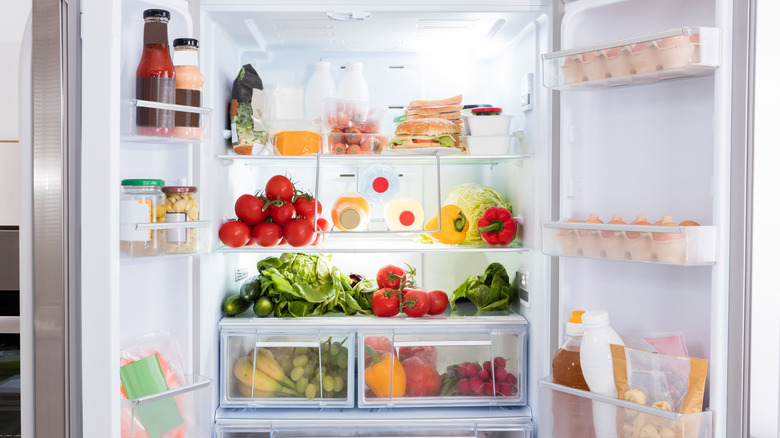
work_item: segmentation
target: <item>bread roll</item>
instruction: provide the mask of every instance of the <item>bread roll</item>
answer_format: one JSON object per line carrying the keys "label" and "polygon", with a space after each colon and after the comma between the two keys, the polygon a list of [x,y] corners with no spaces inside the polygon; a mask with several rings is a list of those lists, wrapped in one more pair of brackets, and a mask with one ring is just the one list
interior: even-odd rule
{"label": "bread roll", "polygon": [[435,100],[415,100],[409,103],[407,109],[409,110],[421,107],[430,107],[452,105],[456,105],[462,103],[462,96],[460,93],[459,95],[443,99]]}

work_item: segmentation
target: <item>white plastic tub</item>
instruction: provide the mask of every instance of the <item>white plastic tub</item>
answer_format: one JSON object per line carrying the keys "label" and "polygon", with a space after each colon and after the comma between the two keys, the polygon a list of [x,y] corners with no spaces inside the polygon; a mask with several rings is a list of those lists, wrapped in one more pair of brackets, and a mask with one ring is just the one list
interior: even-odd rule
{"label": "white plastic tub", "polygon": [[464,117],[466,133],[469,135],[479,136],[508,135],[510,131],[511,122],[513,117],[512,115],[485,115],[477,116],[473,115]]}

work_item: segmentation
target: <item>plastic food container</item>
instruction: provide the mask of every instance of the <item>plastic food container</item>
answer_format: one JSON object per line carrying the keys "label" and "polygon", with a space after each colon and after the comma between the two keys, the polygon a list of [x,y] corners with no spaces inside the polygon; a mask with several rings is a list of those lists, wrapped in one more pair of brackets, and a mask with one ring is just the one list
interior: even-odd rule
{"label": "plastic food container", "polygon": [[273,145],[276,154],[288,156],[315,155],[321,151],[322,147],[321,127],[313,121],[301,120],[274,120],[267,123],[270,144]]}
{"label": "plastic food container", "polygon": [[471,110],[471,115],[477,116],[496,115],[502,115],[502,108],[492,107],[478,107]]}
{"label": "plastic food container", "polygon": [[470,135],[460,137],[467,148],[470,155],[504,155],[508,153],[512,137],[509,135]]}
{"label": "plastic food container", "polygon": [[384,153],[387,142],[387,136],[376,134],[363,133],[355,128],[351,128],[343,132],[335,128],[327,135],[327,147],[324,152],[327,154],[343,154],[347,155],[368,154],[379,154]]}
{"label": "plastic food container", "polygon": [[481,136],[488,135],[507,135],[510,131],[512,116],[510,115],[482,115],[480,116],[472,115],[463,117],[465,123],[466,133],[469,135],[477,135]]}
{"label": "plastic food container", "polygon": [[220,325],[221,334],[220,353],[220,407],[307,408],[354,407],[354,333],[336,329],[331,331],[312,328],[302,331],[260,323],[247,319],[245,323],[230,322],[233,326]]}
{"label": "plastic food container", "polygon": [[[197,198],[197,187],[191,186],[167,186],[162,188],[162,192],[166,194],[165,209],[166,207],[165,223],[172,223],[191,222],[199,220],[199,206]],[[166,230],[166,253],[193,253],[198,251],[199,243],[198,228],[170,228]]]}
{"label": "plastic food container", "polygon": [[328,146],[323,152],[333,154],[379,154],[384,152],[388,137],[378,134],[387,108],[380,105],[367,102],[330,98],[324,100],[324,122]]}
{"label": "plastic food container", "polygon": [[120,252],[132,256],[150,256],[162,254],[166,248],[166,234],[164,229],[147,229],[141,230],[137,229],[137,225],[144,224],[165,222],[166,208],[166,195],[161,191],[164,181],[159,179],[124,179],[122,183],[120,202]]}

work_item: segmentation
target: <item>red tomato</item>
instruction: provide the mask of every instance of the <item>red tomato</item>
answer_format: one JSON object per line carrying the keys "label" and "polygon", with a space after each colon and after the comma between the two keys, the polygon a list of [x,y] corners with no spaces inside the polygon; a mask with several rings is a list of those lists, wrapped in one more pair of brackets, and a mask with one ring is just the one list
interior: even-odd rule
{"label": "red tomato", "polygon": [[430,305],[430,301],[425,290],[420,289],[404,288],[403,291],[403,310],[406,315],[412,317],[419,317],[423,316],[428,312]]}
{"label": "red tomato", "polygon": [[283,231],[284,236],[288,244],[294,247],[299,247],[311,245],[316,237],[314,223],[304,219],[299,219],[297,220],[293,220],[284,225]]}
{"label": "red tomato", "polygon": [[449,299],[448,295],[444,292],[440,290],[432,290],[427,292],[430,303],[430,306],[428,310],[428,315],[438,315],[444,312],[448,308],[449,304]]}
{"label": "red tomato", "polygon": [[219,230],[219,239],[227,246],[234,248],[243,247],[249,240],[251,235],[249,226],[242,222],[237,220],[231,220],[222,225]]}
{"label": "red tomato", "polygon": [[315,220],[315,207],[316,209],[316,215],[321,217],[322,209],[322,205],[312,197],[309,195],[304,195],[299,197],[294,201],[294,205],[297,215],[302,217],[312,222]]}
{"label": "red tomato", "polygon": [[[326,219],[322,218],[318,218],[316,226],[317,231],[329,231],[330,225]],[[314,241],[311,245],[317,245],[323,241],[324,241],[326,235],[322,233],[317,233]]]}
{"label": "red tomato", "polygon": [[435,367],[420,357],[415,356],[404,360],[401,363],[406,376],[406,387],[405,396],[417,397],[434,396],[438,395],[442,385],[441,377]]}
{"label": "red tomato", "polygon": [[400,310],[399,291],[385,288],[380,288],[372,295],[372,308],[375,315],[381,317],[391,317],[397,315]]}
{"label": "red tomato", "polygon": [[265,194],[268,199],[271,200],[281,199],[287,202],[292,200],[294,193],[294,188],[292,182],[286,177],[282,175],[275,175],[269,179],[265,187]]}
{"label": "red tomato", "polygon": [[290,202],[285,202],[281,205],[271,205],[271,217],[274,222],[282,226],[286,225],[289,221],[293,220],[296,214],[295,207]]}
{"label": "red tomato", "polygon": [[267,210],[263,210],[264,204],[263,200],[250,194],[244,194],[237,199],[235,204],[234,209],[238,219],[250,226],[254,225],[266,219],[268,213]]}
{"label": "red tomato", "polygon": [[345,131],[346,143],[353,145],[359,145],[361,141],[361,130],[355,127],[352,127]]}
{"label": "red tomato", "polygon": [[252,237],[257,244],[264,247],[272,247],[280,244],[283,237],[282,227],[276,223],[262,222],[255,225],[252,229]]}
{"label": "red tomato", "polygon": [[388,264],[380,268],[376,276],[377,284],[379,288],[386,288],[398,290],[401,288],[401,284],[407,280],[406,272],[400,267]]}

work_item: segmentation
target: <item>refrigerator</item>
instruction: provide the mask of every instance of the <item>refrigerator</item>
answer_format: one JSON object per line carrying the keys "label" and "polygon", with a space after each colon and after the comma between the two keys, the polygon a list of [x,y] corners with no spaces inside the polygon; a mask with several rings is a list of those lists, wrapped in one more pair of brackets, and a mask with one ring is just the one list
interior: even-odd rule
{"label": "refrigerator", "polygon": [[[552,425],[560,414],[548,397],[566,390],[549,383],[552,357],[562,344],[564,325],[572,310],[607,309],[613,328],[623,335],[667,332],[682,333],[690,355],[708,360],[704,410],[684,436],[748,437],[749,248],[753,3],[721,0],[435,1],[343,1],[173,0],[47,1],[34,1],[22,64],[32,73],[22,87],[21,165],[20,266],[22,357],[22,412],[22,433],[41,436],[123,436],[124,415],[160,399],[128,401],[120,397],[120,353],[127,340],[164,331],[178,344],[185,381],[182,393],[189,410],[191,436],[552,436]],[[381,132],[392,136],[392,120],[413,100],[463,95],[463,103],[498,105],[511,119],[512,144],[507,153],[486,155],[235,156],[226,135],[231,86],[242,65],[253,64],[273,99],[287,90],[302,90],[319,60],[330,61],[337,82],[347,62],[362,61],[372,100],[387,109]],[[220,243],[219,226],[232,216],[236,197],[261,189],[272,175],[287,174],[299,186],[319,194],[326,218],[336,195],[353,189],[362,172],[379,163],[402,173],[401,192],[419,197],[428,219],[457,184],[475,183],[495,188],[506,196],[520,229],[518,241],[505,247],[424,245],[400,233],[331,233],[321,246],[229,249]],[[342,271],[370,276],[385,263],[414,265],[421,287],[452,292],[469,276],[482,274],[490,262],[503,263],[512,279],[518,303],[507,313],[436,318],[314,317],[283,319],[223,318],[221,307],[262,259],[288,252],[327,253]],[[461,403],[447,399],[370,404],[360,387],[365,381],[362,340],[376,333],[414,345],[427,334],[457,356],[457,344],[497,346],[507,332],[520,388],[513,396]],[[269,343],[284,335],[320,342],[329,331],[342,335],[350,347],[350,387],[344,403],[228,403],[229,345],[243,345],[239,335]],[[200,41],[199,67],[205,78],[201,115],[206,127],[203,140],[149,139],[134,132],[135,74],[142,47],[144,9],[170,10],[169,38],[194,37]],[[120,254],[120,181],[132,178],[156,178],[198,186],[200,247],[196,254],[132,257]],[[584,222],[593,212],[605,223],[616,213],[626,222],[643,213],[651,223],[667,214],[677,221],[696,220],[702,227],[673,227],[683,238],[684,257],[668,259],[659,250],[645,257],[624,249],[608,254],[595,237],[605,230],[638,232],[648,240],[659,228],[566,223],[570,217]],[[619,73],[607,50],[682,36],[696,45],[678,64]],[[691,417],[662,414],[661,418],[683,428]],[[628,413],[640,409],[616,401],[613,408]],[[570,248],[558,236],[583,236]],[[587,403],[613,403],[577,393]],[[591,53],[599,65],[585,63]]]}

